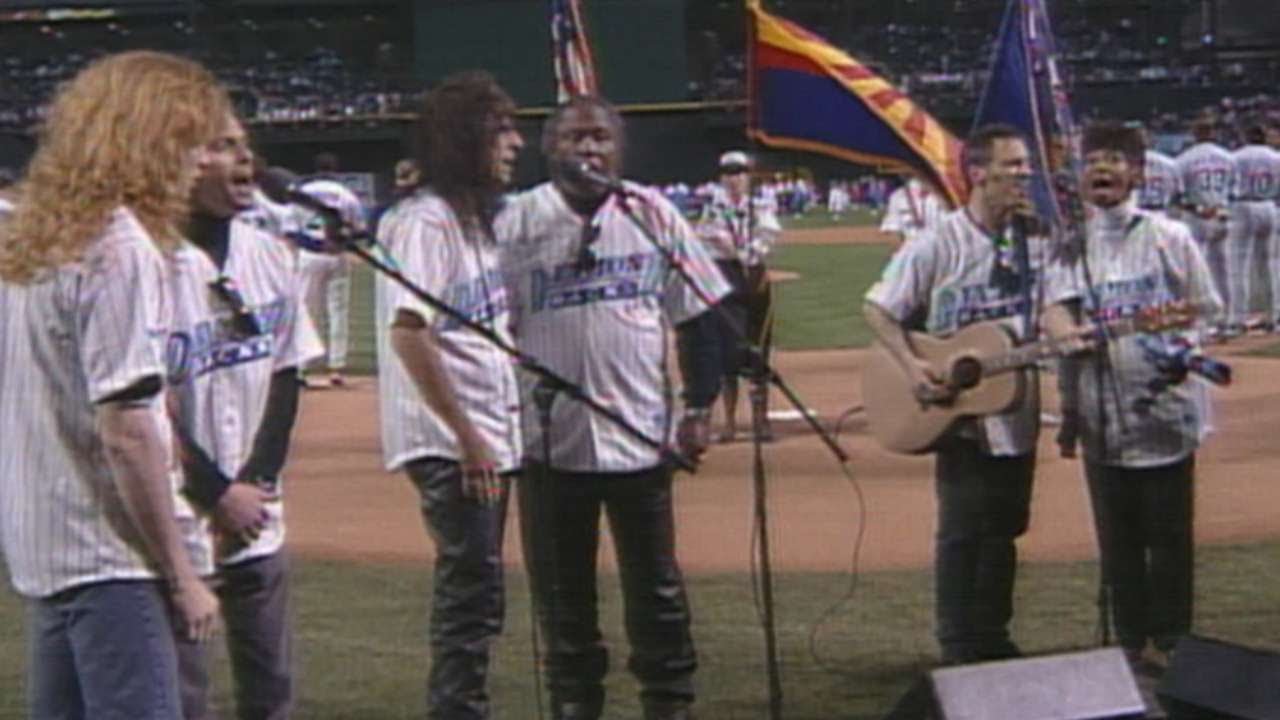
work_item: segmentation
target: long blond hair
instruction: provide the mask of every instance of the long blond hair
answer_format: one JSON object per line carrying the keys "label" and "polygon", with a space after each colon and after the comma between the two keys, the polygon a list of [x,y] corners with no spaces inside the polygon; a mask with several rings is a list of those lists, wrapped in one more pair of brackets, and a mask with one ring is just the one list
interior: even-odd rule
{"label": "long blond hair", "polygon": [[188,212],[189,174],[195,171],[191,153],[216,137],[232,108],[227,93],[207,69],[195,62],[169,54],[147,51],[133,51],[105,57],[88,66],[58,92],[41,132],[39,144],[22,180],[14,188],[16,207],[10,221],[0,226],[0,278],[13,282],[30,282],[49,270],[82,259],[88,246],[104,228],[111,213],[121,205],[130,208],[162,252],[176,248]]}

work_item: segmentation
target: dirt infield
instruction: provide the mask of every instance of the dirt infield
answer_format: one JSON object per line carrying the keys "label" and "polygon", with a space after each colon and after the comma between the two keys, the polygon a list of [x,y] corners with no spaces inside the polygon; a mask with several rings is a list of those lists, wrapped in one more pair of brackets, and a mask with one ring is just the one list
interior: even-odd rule
{"label": "dirt infield", "polygon": [[[375,389],[371,379],[358,379],[350,389],[317,391],[306,394],[288,473],[290,544],[301,555],[391,561],[425,561],[431,553],[412,488],[404,477],[380,471]],[[1280,420],[1280,363],[1272,359],[1234,356],[1235,385],[1215,392],[1217,431],[1199,455],[1196,530],[1201,542],[1246,541],[1279,535],[1280,486],[1273,477],[1280,446],[1274,439]],[[778,569],[841,570],[849,566],[859,516],[857,496],[839,468],[817,438],[797,421],[778,421],[780,440],[766,447],[768,508],[775,562]],[[840,441],[853,458],[847,466],[865,501],[866,520],[860,567],[867,569],[928,566],[931,558],[934,506],[930,459],[886,454],[863,432],[861,415],[855,412],[845,422]],[[699,473],[678,480],[677,498],[680,556],[686,569],[693,572],[739,571],[748,568],[752,489],[749,443],[713,446]],[[1020,545],[1027,560],[1089,558],[1096,552],[1079,463],[1059,458],[1052,442],[1054,427],[1042,432],[1031,529]],[[865,351],[778,353],[777,365],[783,377],[828,427],[860,401],[859,375]],[[519,562],[519,543],[509,542],[507,561]],[[772,408],[785,409],[775,391]],[[1057,403],[1050,388],[1045,409]]]}
{"label": "dirt infield", "polygon": [[782,240],[786,244],[815,244],[819,245],[840,244],[885,244],[887,236],[874,226],[845,226],[839,227],[787,230]]}

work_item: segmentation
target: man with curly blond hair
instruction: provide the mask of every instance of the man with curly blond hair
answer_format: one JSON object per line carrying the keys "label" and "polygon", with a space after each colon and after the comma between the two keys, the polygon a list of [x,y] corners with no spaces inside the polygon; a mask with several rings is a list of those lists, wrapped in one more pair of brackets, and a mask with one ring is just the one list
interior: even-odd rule
{"label": "man with curly blond hair", "polygon": [[164,287],[165,256],[179,244],[192,185],[204,161],[204,150],[231,109],[227,95],[208,71],[194,62],[155,52],[132,52],[107,57],[87,67],[58,94],[26,175],[15,187],[13,213],[0,227],[0,420],[6,432],[6,452],[0,458],[0,535],[13,585],[28,600],[29,668],[28,715],[37,718],[172,719],[181,715],[172,624],[193,641],[207,640],[217,628],[218,602],[200,578],[212,568],[200,551],[199,527],[172,471],[170,425],[163,403],[164,347],[172,309]]}

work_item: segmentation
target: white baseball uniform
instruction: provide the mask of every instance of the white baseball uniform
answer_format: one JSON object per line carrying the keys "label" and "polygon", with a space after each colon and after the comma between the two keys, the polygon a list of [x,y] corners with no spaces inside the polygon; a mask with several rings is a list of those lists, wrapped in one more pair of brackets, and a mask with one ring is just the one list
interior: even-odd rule
{"label": "white baseball uniform", "polygon": [[[326,308],[327,330],[326,344],[328,368],[339,371],[346,366],[349,343],[350,270],[349,260],[344,253],[320,253],[303,250],[301,264],[307,288],[307,306],[314,322],[318,320],[321,306]],[[356,194],[336,180],[321,178],[302,183],[299,191],[338,211],[344,223],[350,228],[360,233],[367,231],[365,210]],[[304,210],[303,232],[319,241],[325,237],[324,221],[316,214]]]}
{"label": "white baseball uniform", "polygon": [[935,227],[947,209],[940,199],[919,180],[913,177],[890,194],[880,226],[881,231],[901,234],[905,245]]}
{"label": "white baseball uniform", "polygon": [[[489,448],[501,473],[519,468],[522,453],[519,411],[519,391],[511,358],[479,334],[461,325],[457,320],[435,310],[389,278],[379,275],[375,283],[380,406],[384,460],[388,470],[398,470],[408,462],[428,457],[461,460],[457,437],[424,399],[390,344],[390,330],[398,310],[407,310],[422,317],[434,332],[443,364],[459,404]],[[476,234],[468,237],[445,200],[425,189],[393,206],[383,217],[378,229],[379,241],[409,279],[424,290],[512,343],[510,305],[496,244]]]}
{"label": "white baseball uniform", "polygon": [[[304,290],[296,251],[286,240],[258,229],[253,223],[237,218],[231,222],[226,263],[220,271],[207,252],[188,242],[170,260],[170,290],[174,303],[173,321],[167,345],[167,371],[172,393],[176,401],[176,421],[228,478],[235,479],[249,458],[266,408],[269,387],[275,371],[298,366],[322,354],[322,347],[302,302]],[[277,478],[275,499],[265,505],[269,519],[255,540],[218,561],[226,566],[277,553],[283,543],[285,532],[282,497],[283,485]],[[259,330],[251,334],[236,328],[235,309],[211,287],[220,278],[231,278]]]}
{"label": "white baseball uniform", "polygon": [[781,234],[782,229],[772,204],[761,197],[754,198],[749,207],[745,196],[733,202],[723,187],[717,187],[710,202],[704,207],[696,229],[712,258],[718,261],[737,261],[747,268],[762,263],[772,250]]}
{"label": "white baseball uniform", "polygon": [[[973,323],[996,320],[1021,338],[1036,332],[1047,286],[1060,280],[1058,264],[1050,262],[1048,242],[1041,238],[1029,238],[1027,251],[1033,281],[1026,298],[1021,290],[996,281],[999,271],[1016,272],[1018,261],[1011,243],[998,243],[973,221],[967,208],[943,214],[933,229],[916,237],[923,241],[905,244],[887,266],[881,279],[868,290],[866,298],[907,329],[921,329],[931,335],[947,336]],[[990,454],[1000,456],[1019,456],[1034,449],[1039,427],[1038,383],[1032,381],[1022,404],[1008,413],[986,416],[959,429],[962,434],[979,440]]]}
{"label": "white baseball uniform", "polygon": [[1153,150],[1145,150],[1144,179],[1138,191],[1138,203],[1143,209],[1156,210],[1168,213],[1183,192],[1181,175],[1178,165],[1173,158]]}
{"label": "white baseball uniform", "polygon": [[1216,143],[1197,143],[1175,158],[1182,178],[1184,205],[1191,207],[1184,219],[1190,227],[1194,238],[1200,243],[1213,276],[1219,295],[1226,301],[1229,311],[1234,302],[1230,292],[1230,269],[1240,263],[1238,255],[1246,249],[1241,242],[1229,240],[1230,198],[1236,171],[1235,157]]}
{"label": "white baseball uniform", "polygon": [[1241,266],[1233,267],[1233,295],[1238,292],[1244,299],[1243,308],[1231,308],[1247,311],[1252,297],[1251,284],[1255,267],[1260,265],[1267,270],[1265,312],[1268,322],[1280,318],[1280,282],[1277,274],[1280,270],[1280,228],[1276,227],[1276,202],[1280,197],[1280,153],[1265,145],[1248,145],[1235,152],[1237,167],[1234,193],[1233,230],[1241,235],[1239,241],[1247,250],[1243,255]]}
{"label": "white baseball uniform", "polygon": [[[0,284],[0,425],[5,431],[5,452],[0,454],[0,536],[13,585],[24,596],[42,598],[84,584],[113,580],[158,578],[156,569],[141,550],[143,543],[118,493],[95,423],[95,405],[149,378],[164,378],[164,347],[171,320],[164,259],[132,212],[122,207],[113,212],[81,262],[63,265],[30,285]],[[179,528],[197,572],[212,572],[211,559],[203,552],[202,531],[190,506],[180,494],[181,476],[175,469],[170,475]],[[166,441],[172,433],[161,393],[147,401],[161,435]]]}
{"label": "white baseball uniform", "polygon": [[[1084,419],[1082,441],[1089,462],[1133,468],[1156,467],[1176,462],[1195,450],[1207,429],[1208,403],[1198,379],[1151,392],[1151,383],[1161,378],[1151,346],[1153,336],[1162,343],[1179,336],[1194,340],[1194,334],[1167,332],[1152,336],[1129,335],[1106,342],[1107,363],[1099,370],[1097,353],[1084,358],[1079,376],[1079,409]],[[1188,301],[1205,317],[1214,317],[1223,307],[1199,244],[1194,241],[1186,225],[1127,203],[1107,211],[1093,207],[1088,225],[1087,278],[1081,263],[1073,269],[1072,282],[1056,285],[1049,299],[1054,302],[1077,299],[1091,316],[1106,321],[1178,301]],[[1107,415],[1104,422],[1098,407],[1101,401]]]}
{"label": "white baseball uniform", "polygon": [[[610,198],[587,220],[576,214],[552,183],[546,183],[512,197],[497,222],[508,280],[513,289],[519,347],[567,379],[581,385],[589,396],[616,412],[653,440],[667,440],[674,429],[671,379],[667,375],[669,329],[708,310],[705,304],[623,213],[616,196]],[[581,404],[561,396],[552,407],[551,467],[565,472],[631,472],[653,468],[661,462],[659,454]],[[634,196],[627,201],[714,303],[731,291],[704,246],[679,211],[656,191],[627,181],[625,186]],[[525,401],[525,444],[527,456],[541,460],[541,438],[533,402]]]}

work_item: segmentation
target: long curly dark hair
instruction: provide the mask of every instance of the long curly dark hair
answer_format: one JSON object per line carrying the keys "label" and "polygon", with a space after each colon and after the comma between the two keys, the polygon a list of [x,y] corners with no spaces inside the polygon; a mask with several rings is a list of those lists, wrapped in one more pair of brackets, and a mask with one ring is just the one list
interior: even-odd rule
{"label": "long curly dark hair", "polygon": [[429,186],[449,204],[463,225],[478,224],[484,229],[490,226],[503,185],[493,175],[491,153],[500,123],[515,112],[515,103],[489,72],[471,69],[448,76],[426,94],[423,100],[416,130],[414,156],[420,170],[419,186]]}

